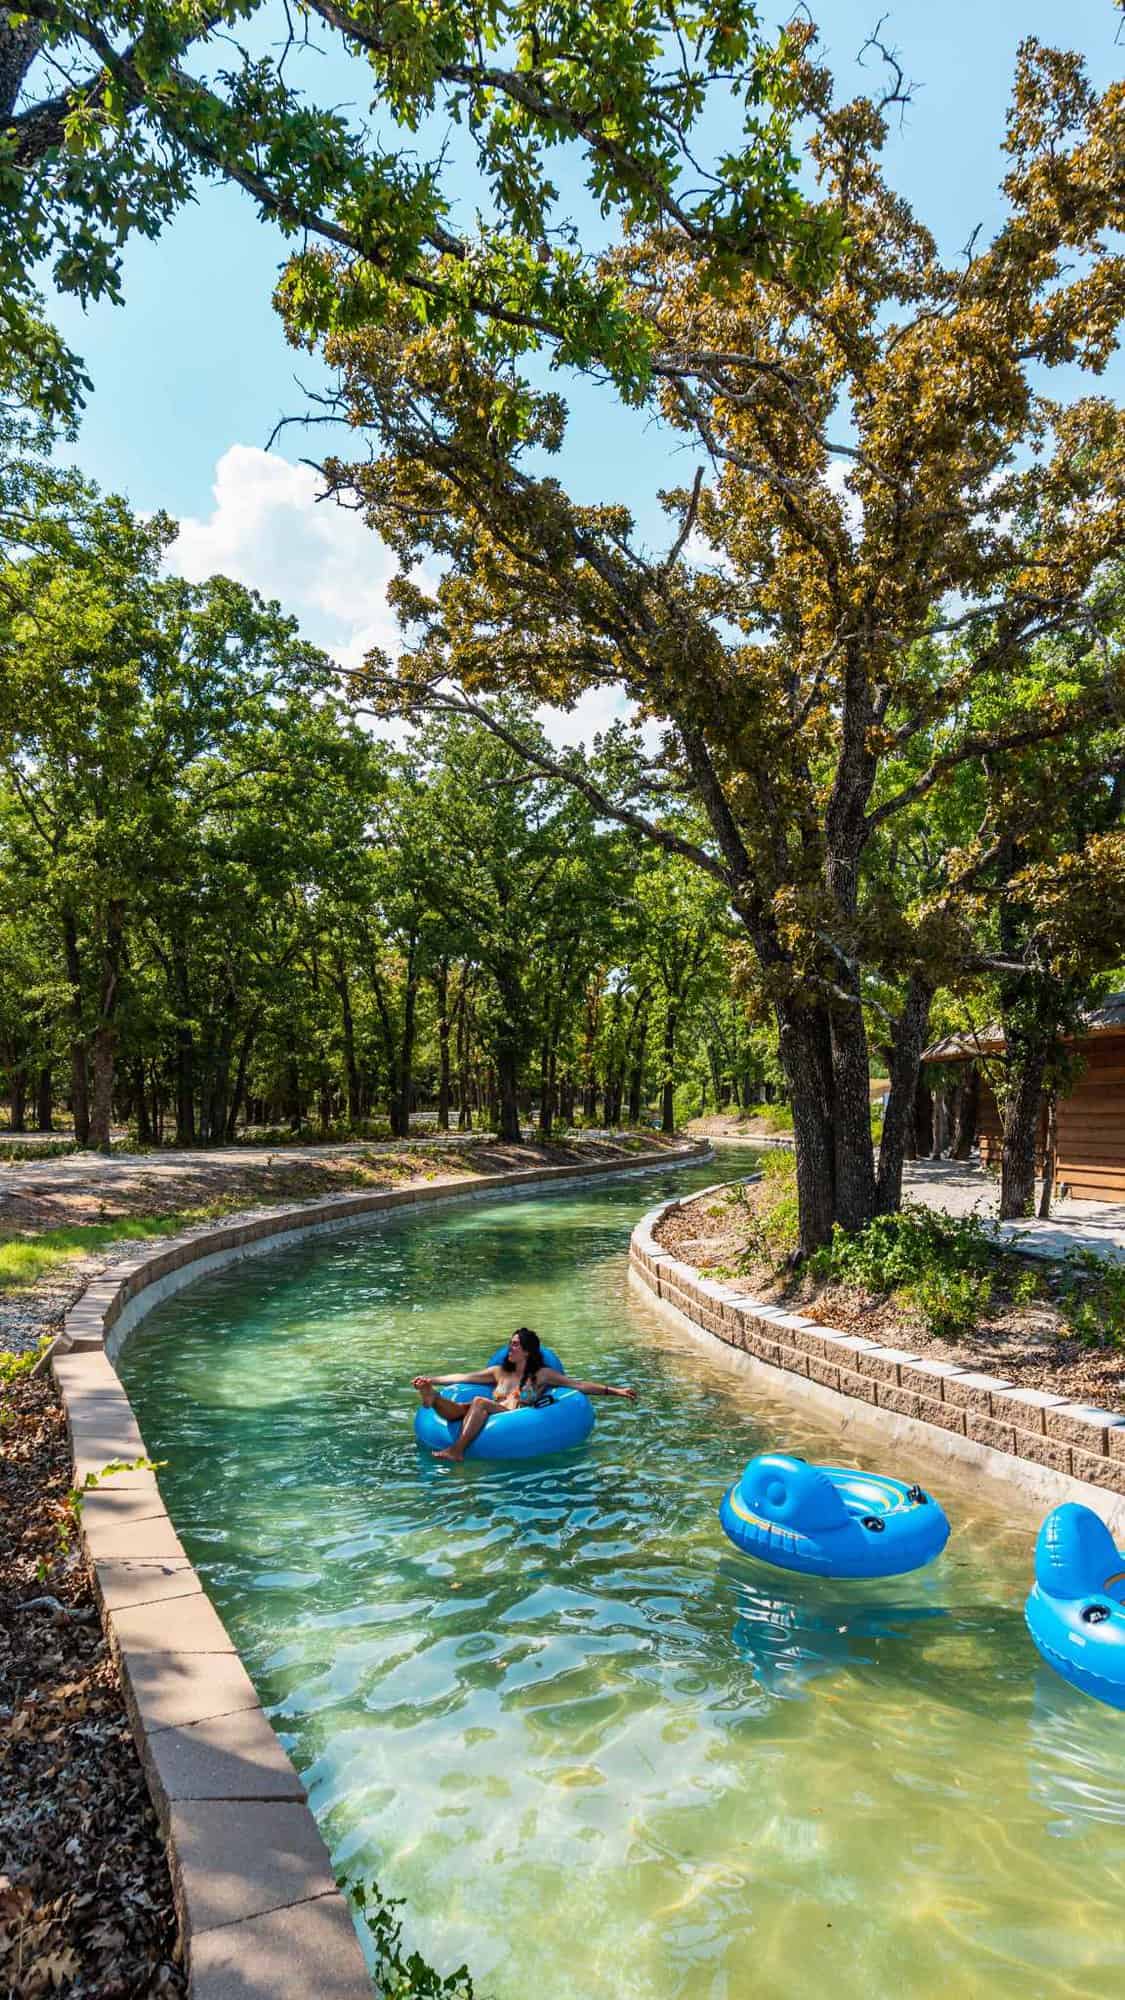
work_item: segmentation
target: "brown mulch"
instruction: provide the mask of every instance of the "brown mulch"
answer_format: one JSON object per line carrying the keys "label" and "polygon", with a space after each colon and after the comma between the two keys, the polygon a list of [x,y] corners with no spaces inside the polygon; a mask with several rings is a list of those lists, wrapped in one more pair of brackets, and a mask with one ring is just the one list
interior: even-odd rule
{"label": "brown mulch", "polygon": [[76,2000],[124,2000],[150,1995],[169,2000],[185,1991],[167,1862],[129,1727],[118,1677],[100,1626],[89,1576],[66,1508],[71,1462],[63,1411],[52,1382],[24,1376],[0,1391],[3,1451],[0,1467],[0,1968],[0,1990],[15,2000],[62,1992]]}
{"label": "brown mulch", "polygon": [[[1029,1267],[1026,1260],[998,1257],[990,1315],[969,1335],[954,1342],[936,1337],[901,1299],[828,1282],[803,1269],[790,1273],[766,1261],[748,1259],[738,1204],[717,1203],[713,1196],[667,1210],[654,1231],[663,1248],[709,1275],[721,1273],[724,1283],[767,1304],[795,1311],[830,1328],[999,1376],[1026,1388],[1039,1388],[1099,1407],[1125,1407],[1125,1354],[1118,1349],[1092,1350],[1065,1336],[1063,1316],[1051,1296],[1051,1269],[1040,1266],[1040,1296],[1027,1306],[1013,1303],[1004,1280]],[[751,1207],[761,1198],[761,1191],[752,1187],[745,1191]]]}

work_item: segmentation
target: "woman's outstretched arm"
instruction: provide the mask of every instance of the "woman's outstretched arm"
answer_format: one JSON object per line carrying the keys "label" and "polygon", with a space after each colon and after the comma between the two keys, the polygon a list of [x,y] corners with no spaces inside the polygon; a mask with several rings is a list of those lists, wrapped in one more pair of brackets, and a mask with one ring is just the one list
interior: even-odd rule
{"label": "woman's outstretched arm", "polygon": [[638,1392],[632,1388],[575,1379],[549,1367],[544,1367],[538,1371],[537,1381],[550,1387],[556,1386],[573,1388],[587,1395],[598,1395],[635,1400]]}

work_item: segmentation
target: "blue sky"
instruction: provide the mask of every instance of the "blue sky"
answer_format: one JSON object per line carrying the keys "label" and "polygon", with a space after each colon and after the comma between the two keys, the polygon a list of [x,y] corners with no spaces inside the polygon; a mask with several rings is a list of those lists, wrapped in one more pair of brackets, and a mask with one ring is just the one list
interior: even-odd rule
{"label": "blue sky", "polygon": [[[177,562],[193,576],[222,568],[281,600],[300,617],[309,636],[351,658],[391,629],[381,597],[392,565],[356,520],[316,504],[315,476],[293,463],[317,443],[288,430],[268,461],[262,452],[276,419],[302,404],[294,378],[315,379],[315,363],[288,348],[269,301],[285,245],[235,190],[203,188],[197,205],[183,213],[156,244],[132,243],[126,256],[126,307],[99,307],[86,314],[64,300],[54,316],[86,361],[95,386],[72,458],[101,485],[125,492],[137,509],[165,508],[185,521]],[[1001,134],[1015,51],[1024,34],[1082,50],[1095,82],[1103,85],[1125,69],[1120,12],[1103,0],[898,0],[825,0],[819,11],[823,51],[847,91],[872,83],[872,73],[855,68],[855,54],[882,11],[884,37],[898,48],[916,93],[887,150],[887,173],[933,229],[943,250],[954,255],[978,223],[986,235],[1000,218]],[[634,507],[643,534],[662,533],[653,491],[685,477],[685,464],[660,426],[614,406],[608,395],[582,384],[568,385],[573,421],[558,470],[578,497],[622,499]],[[311,71],[318,91],[335,99],[361,99],[364,74],[336,55]],[[1125,367],[1119,359],[1101,386],[1118,397],[1125,393]]]}

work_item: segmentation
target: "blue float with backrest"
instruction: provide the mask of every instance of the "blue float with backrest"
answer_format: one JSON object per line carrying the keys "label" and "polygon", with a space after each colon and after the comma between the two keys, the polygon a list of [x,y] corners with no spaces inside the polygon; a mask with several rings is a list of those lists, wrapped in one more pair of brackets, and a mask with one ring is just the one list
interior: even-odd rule
{"label": "blue float with backrest", "polygon": [[939,1503],[918,1485],[864,1471],[811,1465],[798,1456],[768,1452],[753,1458],[720,1503],[720,1522],[727,1535],[739,1550],[780,1568],[811,1575],[851,1578],[894,1576],[913,1570],[933,1560],[945,1546],[951,1526]]}

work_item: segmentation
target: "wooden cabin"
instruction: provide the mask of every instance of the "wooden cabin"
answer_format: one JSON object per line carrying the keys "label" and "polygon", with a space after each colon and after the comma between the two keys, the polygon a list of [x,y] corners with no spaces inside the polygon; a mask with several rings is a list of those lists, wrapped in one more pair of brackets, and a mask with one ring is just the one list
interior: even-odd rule
{"label": "wooden cabin", "polygon": [[[1081,1056],[1084,1067],[1070,1094],[1059,1099],[1057,1107],[1057,1152],[1054,1189],[1074,1197],[1125,1202],[1125,993],[1118,993],[1085,1016],[1082,1031],[1066,1041]],[[951,1036],[924,1051],[924,1062],[954,1065],[977,1061],[980,1067],[979,1140],[982,1164],[999,1169],[1002,1143],[1002,1126],[998,1104],[988,1076],[989,1060],[1002,1054],[1005,1040],[999,1028],[989,1028],[977,1036]],[[1038,1165],[1040,1170],[1046,1154],[1046,1105],[1041,1112]]]}

